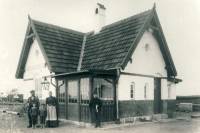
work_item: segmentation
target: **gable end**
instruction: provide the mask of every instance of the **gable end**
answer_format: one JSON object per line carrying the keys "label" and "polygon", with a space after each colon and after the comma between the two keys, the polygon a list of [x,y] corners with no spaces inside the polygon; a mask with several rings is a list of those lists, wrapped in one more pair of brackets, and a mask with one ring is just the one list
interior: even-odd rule
{"label": "gable end", "polygon": [[[154,35],[159,43],[159,46],[163,57],[166,65],[167,73],[168,77],[173,77],[177,76],[177,72],[170,52],[168,47],[167,44],[164,34],[156,12],[155,7],[152,10],[151,15],[147,19],[144,25],[141,29],[137,37],[133,43],[127,54],[127,55],[123,62],[121,66],[123,70],[124,70],[131,58],[131,57],[135,50],[144,33],[144,31],[153,26],[153,27],[154,29],[153,35]],[[152,25],[152,22],[155,22],[154,25]]]}

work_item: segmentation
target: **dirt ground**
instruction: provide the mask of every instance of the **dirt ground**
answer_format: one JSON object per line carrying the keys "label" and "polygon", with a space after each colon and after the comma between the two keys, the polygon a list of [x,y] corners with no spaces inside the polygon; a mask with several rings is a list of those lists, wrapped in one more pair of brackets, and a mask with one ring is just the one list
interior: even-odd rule
{"label": "dirt ground", "polygon": [[27,124],[27,120],[26,117],[19,117],[15,115],[10,115],[1,113],[0,118],[0,133],[66,133],[64,132],[73,133],[94,133],[92,132],[99,133],[200,133],[200,118],[193,119],[189,120],[175,120],[166,122],[159,122],[153,123],[155,122],[143,124],[129,125],[123,126],[125,125],[121,125],[115,128],[104,128],[107,127],[113,127],[107,125],[103,126],[103,128],[98,129],[91,127],[87,128],[83,127],[78,127],[78,126],[62,122],[58,128],[48,128],[42,129],[38,128],[34,129],[30,128],[31,129],[26,128]]}

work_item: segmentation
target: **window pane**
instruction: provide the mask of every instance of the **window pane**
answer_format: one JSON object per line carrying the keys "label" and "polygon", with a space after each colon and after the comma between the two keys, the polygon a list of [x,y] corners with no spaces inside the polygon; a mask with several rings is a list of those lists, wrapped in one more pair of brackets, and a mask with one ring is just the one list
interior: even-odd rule
{"label": "window pane", "polygon": [[89,103],[89,78],[82,78],[80,82],[80,89],[81,103]]}
{"label": "window pane", "polygon": [[133,93],[131,93],[131,98],[133,98]]}
{"label": "window pane", "polygon": [[148,91],[149,85],[148,83],[145,83],[144,90],[144,98],[146,99],[148,95]]}
{"label": "window pane", "polygon": [[70,81],[68,81],[68,94],[69,102],[72,103],[77,103],[78,97],[78,81],[74,80]]}
{"label": "window pane", "polygon": [[131,99],[135,99],[135,83],[133,81],[130,86],[130,97]]}
{"label": "window pane", "polygon": [[58,82],[59,85],[63,84],[61,87],[60,85],[60,90],[58,91],[62,94],[65,93],[65,84],[64,86],[63,82],[64,81],[60,80]]}
{"label": "window pane", "polygon": [[59,88],[58,94],[59,92],[58,97],[58,101],[61,102],[65,102],[65,84],[63,84],[63,80],[58,80],[58,84],[61,85]]}
{"label": "window pane", "polygon": [[108,78],[94,78],[94,86],[93,93],[95,93],[102,99],[109,100],[113,100],[114,94],[113,80]]}

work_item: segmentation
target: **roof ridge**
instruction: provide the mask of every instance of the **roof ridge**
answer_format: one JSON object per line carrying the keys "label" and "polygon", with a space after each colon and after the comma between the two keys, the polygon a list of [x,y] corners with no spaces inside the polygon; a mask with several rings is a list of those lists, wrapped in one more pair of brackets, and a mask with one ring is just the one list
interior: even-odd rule
{"label": "roof ridge", "polygon": [[[53,28],[57,28],[61,30],[63,30],[67,32],[72,32],[72,33],[81,35],[88,34],[88,33],[93,34],[94,32],[93,30],[87,33],[82,32],[67,28],[53,24],[48,23],[36,20],[29,17],[34,24],[35,22],[43,25],[46,25]],[[102,30],[106,29],[110,27],[112,27],[121,23],[130,19],[132,19],[141,15],[149,12],[153,10],[154,9],[151,9],[144,11],[128,17],[115,22],[104,26],[103,28],[102,26]]]}
{"label": "roof ridge", "polygon": [[81,69],[83,57],[84,56],[85,46],[87,39],[87,35],[89,34],[85,34],[83,37],[81,49],[79,60],[78,67],[77,66],[77,71],[80,71]]}
{"label": "roof ridge", "polygon": [[115,22],[104,26],[103,28],[102,26],[102,30],[109,28],[122,23],[125,21],[132,19],[144,14],[149,12],[149,13],[154,9],[148,9],[148,10],[138,13],[134,15],[132,15],[128,17]]}
{"label": "roof ridge", "polygon": [[39,21],[31,18],[31,21],[35,24],[36,23],[47,26],[52,28],[56,28],[60,30],[67,31],[65,32],[70,32],[75,34],[84,35],[85,33],[71,29],[56,25],[44,22]]}

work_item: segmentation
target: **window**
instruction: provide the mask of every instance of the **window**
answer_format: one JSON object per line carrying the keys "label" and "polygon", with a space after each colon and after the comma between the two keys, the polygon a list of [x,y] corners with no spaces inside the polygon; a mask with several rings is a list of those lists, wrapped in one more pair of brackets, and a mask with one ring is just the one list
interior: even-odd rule
{"label": "window", "polygon": [[68,81],[68,95],[69,103],[77,103],[78,101],[78,81],[76,80],[72,80]]}
{"label": "window", "polygon": [[59,103],[64,103],[65,101],[65,96],[66,98],[65,93],[65,84],[63,80],[58,80],[58,84],[61,85],[58,89],[58,99]]}
{"label": "window", "polygon": [[96,8],[95,13],[96,14],[98,14],[99,10],[98,12],[98,8]]}
{"label": "window", "polygon": [[88,104],[89,102],[89,97],[90,99],[89,93],[89,89],[90,91],[89,86],[89,78],[81,78],[80,83],[80,95],[81,103],[84,104]]}
{"label": "window", "polygon": [[145,83],[144,90],[144,99],[146,99],[148,95],[147,93],[148,93],[149,84],[147,83]]}
{"label": "window", "polygon": [[133,82],[131,82],[130,89],[130,97],[131,99],[135,99],[135,83]]}
{"label": "window", "polygon": [[109,78],[94,78],[94,88],[93,93],[96,93],[101,99],[106,100],[113,100],[114,96],[114,91],[113,80]]}

